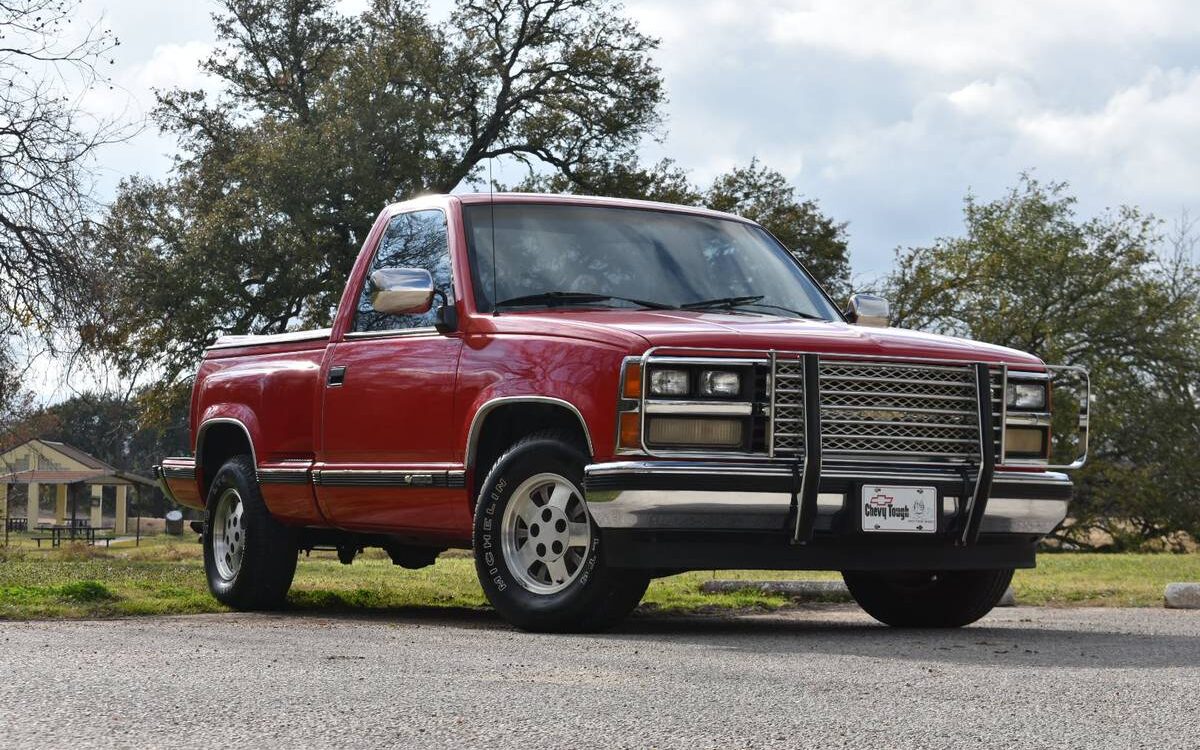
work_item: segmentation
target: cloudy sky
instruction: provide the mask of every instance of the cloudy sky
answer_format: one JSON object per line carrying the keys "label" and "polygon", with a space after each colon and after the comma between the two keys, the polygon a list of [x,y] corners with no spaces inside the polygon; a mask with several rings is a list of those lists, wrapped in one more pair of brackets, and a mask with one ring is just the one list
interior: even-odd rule
{"label": "cloudy sky", "polygon": [[[804,195],[818,199],[830,215],[849,222],[853,265],[859,280],[868,280],[888,269],[894,249],[960,231],[962,197],[969,189],[984,197],[996,196],[1024,170],[1071,183],[1086,214],[1124,203],[1139,205],[1169,220],[1187,209],[1200,216],[1200,4],[1186,0],[1068,0],[965,2],[958,0],[629,0],[625,7],[645,31],[663,40],[657,55],[670,97],[665,141],[645,147],[647,161],[671,156],[701,183],[756,156],[784,173]],[[211,3],[174,0],[83,0],[82,18],[102,17],[121,39],[114,67],[115,90],[95,92],[87,104],[104,113],[134,123],[150,110],[154,88],[211,86],[196,68],[213,46]],[[101,154],[99,189],[103,197],[129,174],[163,175],[169,168],[173,142],[150,130]],[[65,396],[71,387],[48,372],[42,394],[51,399]],[[453,0],[433,0],[431,12],[444,18]],[[362,7],[367,0],[344,0],[347,11]]]}
{"label": "cloudy sky", "polygon": [[[646,145],[647,160],[670,155],[702,182],[755,156],[786,174],[804,195],[818,199],[831,215],[849,222],[855,271],[866,279],[888,269],[894,247],[919,243],[959,230],[961,198],[968,189],[984,197],[996,195],[1028,168],[1044,178],[1069,180],[1087,213],[1130,202],[1172,219],[1187,207],[1200,212],[1200,5],[1184,0],[1102,0],[861,2],[857,0],[629,0],[626,11],[663,43],[657,55],[670,97],[665,142]],[[121,90],[97,95],[95,106],[134,120],[153,104],[152,88],[206,85],[195,65],[212,47],[211,3],[86,0],[83,15],[103,15],[121,39],[115,76]],[[129,173],[164,174],[173,144],[150,130],[102,155],[102,193]],[[451,3],[437,0],[430,11],[443,16]],[[345,3],[351,11],[365,0]]]}
{"label": "cloudy sky", "polygon": [[[996,195],[1029,168],[1044,178],[1069,180],[1088,213],[1123,203],[1137,204],[1169,219],[1200,207],[1200,6],[1187,1],[1049,0],[1038,2],[860,2],[853,0],[631,0],[625,7],[645,31],[663,40],[655,59],[662,68],[670,98],[665,142],[646,144],[647,160],[670,155],[702,182],[755,156],[786,174],[804,195],[818,199],[831,215],[849,222],[854,269],[865,279],[888,269],[894,247],[921,243],[959,229],[961,200],[967,189],[985,197]],[[115,67],[118,90],[96,95],[95,107],[135,121],[151,107],[153,88],[207,85],[196,64],[212,47],[211,3],[86,0],[83,15],[102,15],[122,40]],[[169,167],[173,143],[150,130],[102,155],[101,193],[130,173],[163,174]],[[445,14],[449,1],[433,2],[431,13]]]}

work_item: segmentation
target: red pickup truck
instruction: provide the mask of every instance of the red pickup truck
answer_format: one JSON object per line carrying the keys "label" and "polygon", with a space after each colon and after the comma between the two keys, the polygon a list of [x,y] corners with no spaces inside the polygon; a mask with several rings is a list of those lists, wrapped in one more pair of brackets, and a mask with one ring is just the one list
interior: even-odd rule
{"label": "red pickup truck", "polygon": [[[380,214],[353,269],[330,330],[220,338],[206,351],[195,379],[190,413],[195,457],[164,459],[157,475],[170,498],[206,512],[202,538],[209,585],[216,599],[241,610],[282,605],[302,550],[335,549],[345,564],[366,546],[380,547],[404,568],[430,565],[445,548],[472,548],[482,588],[501,616],[521,628],[552,631],[606,628],[635,608],[651,579],[697,568],[840,570],[853,596],[877,620],[899,626],[961,626],[993,608],[1017,568],[1034,566],[1035,544],[1064,520],[1072,484],[1058,469],[1079,466],[1082,457],[1052,465],[1052,388],[1065,372],[1023,352],[961,339],[887,328],[887,302],[857,294],[842,312],[788,250],[760,226],[736,216],[684,206],[611,199],[519,194],[429,196],[390,206]],[[1086,395],[1074,407],[1086,453]]]}

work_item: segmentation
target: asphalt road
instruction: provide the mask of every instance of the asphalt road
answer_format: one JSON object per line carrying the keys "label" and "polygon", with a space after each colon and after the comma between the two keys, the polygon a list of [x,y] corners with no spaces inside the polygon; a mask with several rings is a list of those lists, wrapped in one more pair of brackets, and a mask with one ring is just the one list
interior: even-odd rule
{"label": "asphalt road", "polygon": [[1005,608],[963,631],[904,631],[886,630],[848,605],[830,605],[775,615],[720,618],[636,617],[619,631],[594,637],[519,634],[481,612],[411,612],[382,617],[216,615],[93,622],[0,623],[0,746],[7,748],[163,747],[232,748],[252,747],[655,748],[829,747],[842,748],[1194,748],[1200,746],[1200,611]]}

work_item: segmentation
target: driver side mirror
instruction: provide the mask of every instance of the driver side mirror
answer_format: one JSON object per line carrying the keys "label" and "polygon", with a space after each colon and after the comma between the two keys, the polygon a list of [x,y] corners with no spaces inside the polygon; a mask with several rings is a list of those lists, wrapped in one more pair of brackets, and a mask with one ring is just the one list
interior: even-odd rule
{"label": "driver side mirror", "polygon": [[851,296],[845,314],[850,322],[861,326],[878,327],[889,327],[890,306],[887,300],[879,296],[862,293],[857,293]]}
{"label": "driver side mirror", "polygon": [[375,311],[391,315],[422,314],[428,312],[432,307],[435,291],[434,283],[431,274],[426,269],[404,268],[382,268],[370,274],[370,282],[372,286],[371,303]]}

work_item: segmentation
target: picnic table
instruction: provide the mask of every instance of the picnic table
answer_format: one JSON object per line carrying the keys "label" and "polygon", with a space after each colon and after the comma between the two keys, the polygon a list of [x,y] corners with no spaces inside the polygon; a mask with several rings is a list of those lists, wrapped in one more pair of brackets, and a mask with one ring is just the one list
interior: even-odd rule
{"label": "picnic table", "polygon": [[96,533],[113,531],[114,527],[108,526],[95,527],[88,524],[73,523],[55,524],[43,527],[51,536],[35,537],[34,540],[39,548],[41,541],[47,540],[51,542],[52,548],[60,547],[65,538],[71,541],[84,540],[89,544],[94,546],[97,541],[103,541],[106,545],[112,541],[112,536],[97,538]]}

